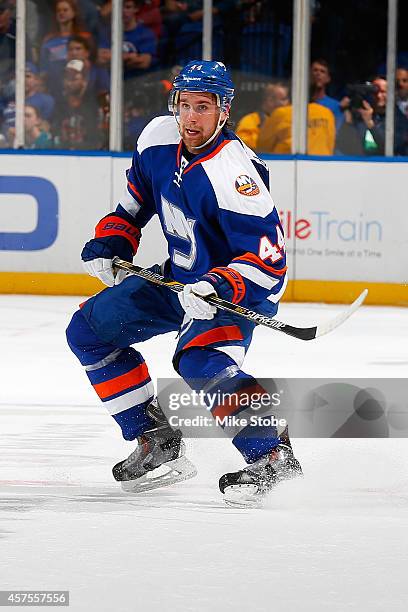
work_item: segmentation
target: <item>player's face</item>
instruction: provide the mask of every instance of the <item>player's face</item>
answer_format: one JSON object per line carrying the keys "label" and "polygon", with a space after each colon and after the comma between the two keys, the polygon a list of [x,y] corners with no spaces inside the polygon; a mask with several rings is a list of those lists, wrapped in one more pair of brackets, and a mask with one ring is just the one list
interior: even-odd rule
{"label": "player's face", "polygon": [[[215,95],[208,93],[181,92],[178,105],[180,133],[188,151],[193,153],[197,153],[196,147],[198,147],[205,143],[213,134],[218,124],[219,118],[222,122],[226,117],[226,113],[221,112],[217,105]],[[199,151],[204,151],[205,147]]]}

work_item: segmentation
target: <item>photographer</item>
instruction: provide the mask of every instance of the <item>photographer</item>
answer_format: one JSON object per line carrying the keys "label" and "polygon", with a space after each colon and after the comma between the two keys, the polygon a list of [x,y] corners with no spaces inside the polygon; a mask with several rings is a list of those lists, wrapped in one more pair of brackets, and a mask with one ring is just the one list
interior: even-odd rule
{"label": "photographer", "polygon": [[[344,112],[344,122],[337,135],[336,144],[336,152],[343,155],[362,156],[381,156],[385,154],[385,117],[387,94],[387,81],[382,77],[378,76],[370,83],[349,86],[350,105]],[[395,107],[394,155],[408,155],[408,121],[397,107]]]}

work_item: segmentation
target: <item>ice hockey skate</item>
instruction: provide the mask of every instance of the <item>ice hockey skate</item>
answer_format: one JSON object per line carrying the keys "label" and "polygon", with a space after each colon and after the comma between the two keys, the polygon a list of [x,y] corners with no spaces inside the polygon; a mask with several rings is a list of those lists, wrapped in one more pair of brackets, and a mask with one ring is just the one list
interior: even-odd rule
{"label": "ice hockey skate", "polygon": [[288,438],[270,452],[255,462],[236,472],[224,474],[220,479],[219,484],[220,491],[224,494],[224,501],[229,506],[240,508],[253,508],[262,507],[265,498],[280,482],[303,476],[302,470],[299,461],[295,458]]}
{"label": "ice hockey skate", "polygon": [[147,409],[149,416],[157,423],[157,427],[153,428],[137,438],[138,445],[128,458],[116,464],[112,470],[114,478],[121,483],[122,489],[127,492],[138,493],[174,484],[194,477],[197,473],[195,466],[185,456],[185,445],[182,439],[182,432],[171,428],[157,401],[153,400]]}

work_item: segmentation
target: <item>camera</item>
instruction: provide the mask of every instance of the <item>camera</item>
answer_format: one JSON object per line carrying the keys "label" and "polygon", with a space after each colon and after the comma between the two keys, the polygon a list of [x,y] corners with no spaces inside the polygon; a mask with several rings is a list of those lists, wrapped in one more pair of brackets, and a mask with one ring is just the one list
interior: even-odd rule
{"label": "camera", "polygon": [[372,97],[378,90],[377,86],[369,82],[361,83],[351,84],[347,85],[347,95],[350,99],[349,107],[351,110],[356,109],[363,108],[363,101],[365,100],[372,104]]}

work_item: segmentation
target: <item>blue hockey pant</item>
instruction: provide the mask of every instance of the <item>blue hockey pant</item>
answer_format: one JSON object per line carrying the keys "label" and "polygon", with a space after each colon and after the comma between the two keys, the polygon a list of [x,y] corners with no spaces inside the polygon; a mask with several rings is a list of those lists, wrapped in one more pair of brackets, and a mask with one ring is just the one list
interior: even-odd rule
{"label": "blue hockey pant", "polygon": [[[155,425],[146,412],[146,408],[154,396],[154,386],[141,353],[132,346],[156,336],[170,332],[178,332],[177,344],[173,359],[173,366],[192,389],[217,396],[219,403],[211,402],[211,412],[218,422],[248,411],[248,402],[240,404],[240,398],[266,392],[253,377],[243,372],[241,366],[251,341],[254,325],[245,319],[219,310],[212,320],[195,320],[187,319],[176,294],[163,287],[157,286],[135,276],[128,276],[120,285],[108,288],[87,300],[73,316],[67,330],[68,344],[83,366],[91,384],[107,409],[119,426],[125,440],[133,440]],[[234,429],[232,442],[250,464],[279,444],[275,426],[248,425]],[[160,267],[154,266],[152,270],[158,272]]]}

